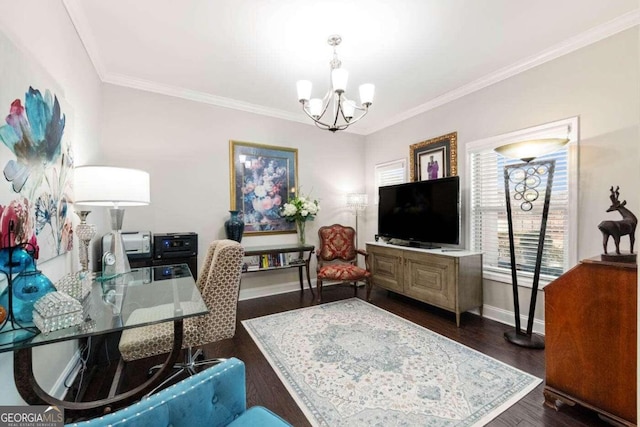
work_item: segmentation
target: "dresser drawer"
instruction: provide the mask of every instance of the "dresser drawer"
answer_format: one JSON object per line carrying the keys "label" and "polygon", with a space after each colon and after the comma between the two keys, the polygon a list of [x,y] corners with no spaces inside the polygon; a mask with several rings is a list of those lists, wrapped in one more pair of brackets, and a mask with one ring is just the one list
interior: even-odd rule
{"label": "dresser drawer", "polygon": [[370,256],[372,277],[373,284],[387,289],[392,291],[403,292],[403,272],[402,251],[393,249],[368,246],[367,250]]}
{"label": "dresser drawer", "polygon": [[405,260],[404,275],[405,294],[441,307],[452,310],[456,308],[456,285],[457,270],[456,259],[450,258],[433,256],[426,259],[422,256],[415,256],[410,253],[404,255]]}

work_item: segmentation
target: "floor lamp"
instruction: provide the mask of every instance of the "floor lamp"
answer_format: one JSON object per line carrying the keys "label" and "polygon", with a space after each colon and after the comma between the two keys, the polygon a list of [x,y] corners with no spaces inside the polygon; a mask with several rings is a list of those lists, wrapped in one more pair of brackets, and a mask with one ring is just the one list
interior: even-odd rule
{"label": "floor lamp", "polygon": [[[515,329],[505,332],[504,336],[507,341],[516,345],[528,348],[541,349],[545,346],[544,337],[532,333],[537,296],[548,214],[555,167],[555,159],[535,161],[536,157],[556,151],[569,142],[569,138],[549,138],[508,144],[495,149],[496,152],[508,158],[521,159],[524,163],[513,164],[504,166],[504,175],[505,197],[508,221],[508,228],[514,309],[515,315]],[[511,200],[512,196],[522,211],[531,211],[540,194],[540,190],[546,177],[546,185],[544,191],[544,202],[540,227],[527,325],[526,330],[521,329],[517,275],[517,271]]]}
{"label": "floor lamp", "polygon": [[82,205],[105,206],[111,207],[110,211],[112,234],[110,252],[116,258],[109,261],[114,262],[113,271],[117,276],[131,271],[121,234],[124,212],[123,207],[146,205],[150,203],[150,196],[149,173],[140,170],[105,166],[82,166],[74,169],[74,179],[75,203]]}
{"label": "floor lamp", "polygon": [[356,219],[355,223],[356,237],[356,245],[357,247],[358,229],[358,218],[360,215],[366,208],[368,204],[368,198],[367,194],[361,193],[348,193],[347,196],[347,206],[352,210],[355,215]]}

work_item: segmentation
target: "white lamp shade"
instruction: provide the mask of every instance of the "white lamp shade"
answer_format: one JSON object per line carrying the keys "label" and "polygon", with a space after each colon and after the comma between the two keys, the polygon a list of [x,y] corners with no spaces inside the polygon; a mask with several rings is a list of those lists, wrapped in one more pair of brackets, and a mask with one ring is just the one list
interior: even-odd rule
{"label": "white lamp shade", "polygon": [[150,181],[148,172],[134,169],[104,166],[82,166],[74,168],[74,191],[76,204],[102,206],[135,206],[146,205],[150,203]]}
{"label": "white lamp shade", "polygon": [[318,98],[314,98],[309,101],[309,112],[312,116],[316,117],[319,117],[322,111],[322,100]]}
{"label": "white lamp shade", "polygon": [[342,92],[346,91],[347,84],[348,80],[348,70],[341,68],[336,68],[331,71],[331,78],[333,90],[337,92]]}
{"label": "white lamp shade", "polygon": [[519,159],[528,162],[543,155],[551,153],[558,150],[563,146],[569,142],[569,138],[548,138],[542,139],[530,140],[512,143],[501,146],[495,149],[495,151],[505,157]]}
{"label": "white lamp shade", "polygon": [[366,105],[374,103],[373,102],[375,91],[375,85],[371,84],[364,84],[359,87],[360,99],[362,105]]}
{"label": "white lamp shade", "polygon": [[368,204],[368,195],[364,193],[348,193],[347,196],[347,206],[353,208],[363,210]]}
{"label": "white lamp shade", "polygon": [[312,84],[310,81],[306,80],[301,80],[296,83],[297,88],[298,100],[301,101],[307,101],[310,99],[312,88]]}
{"label": "white lamp shade", "polygon": [[353,118],[355,109],[355,105],[354,101],[350,100],[348,100],[343,103],[342,108],[345,117],[350,119]]}

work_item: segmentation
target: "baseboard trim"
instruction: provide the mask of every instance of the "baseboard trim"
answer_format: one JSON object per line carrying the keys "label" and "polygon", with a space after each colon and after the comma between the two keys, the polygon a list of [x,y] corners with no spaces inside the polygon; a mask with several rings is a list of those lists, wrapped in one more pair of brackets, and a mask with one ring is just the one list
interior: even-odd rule
{"label": "baseboard trim", "polygon": [[81,349],[77,349],[72,358],[70,359],[65,368],[52,387],[49,394],[54,397],[61,400],[65,398],[68,389],[65,385],[65,379],[69,377],[69,383],[73,383],[81,368],[81,363],[79,363],[81,355]]}
{"label": "baseboard trim", "polygon": [[[515,326],[515,320],[514,322],[515,312],[484,304],[483,309],[483,317],[511,326]],[[545,334],[545,321],[538,319],[534,319],[533,326],[533,332],[543,335]],[[521,325],[526,325],[528,320],[526,316],[521,315]]]}
{"label": "baseboard trim", "polygon": [[[300,285],[298,281],[285,283],[263,286],[246,289],[241,289],[239,295],[239,299],[240,301],[264,297],[297,291],[300,291]],[[305,286],[306,290],[309,288]]]}

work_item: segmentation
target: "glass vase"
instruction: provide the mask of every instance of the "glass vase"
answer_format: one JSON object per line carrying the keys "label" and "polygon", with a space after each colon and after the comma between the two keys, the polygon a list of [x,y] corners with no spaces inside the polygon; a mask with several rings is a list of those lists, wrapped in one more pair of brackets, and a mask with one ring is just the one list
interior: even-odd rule
{"label": "glass vase", "polygon": [[26,270],[33,268],[34,264],[33,257],[24,248],[18,247],[8,247],[0,250],[0,271],[4,272],[7,275],[20,273]]}
{"label": "glass vase", "polygon": [[306,221],[302,221],[298,220],[297,222],[296,220],[296,225],[298,240],[298,244],[301,245],[305,245],[306,241],[305,234],[305,229]]}
{"label": "glass vase", "polygon": [[239,216],[240,211],[236,210],[230,210],[230,218],[225,221],[224,225],[227,238],[234,241],[241,242],[245,225],[244,221]]}

